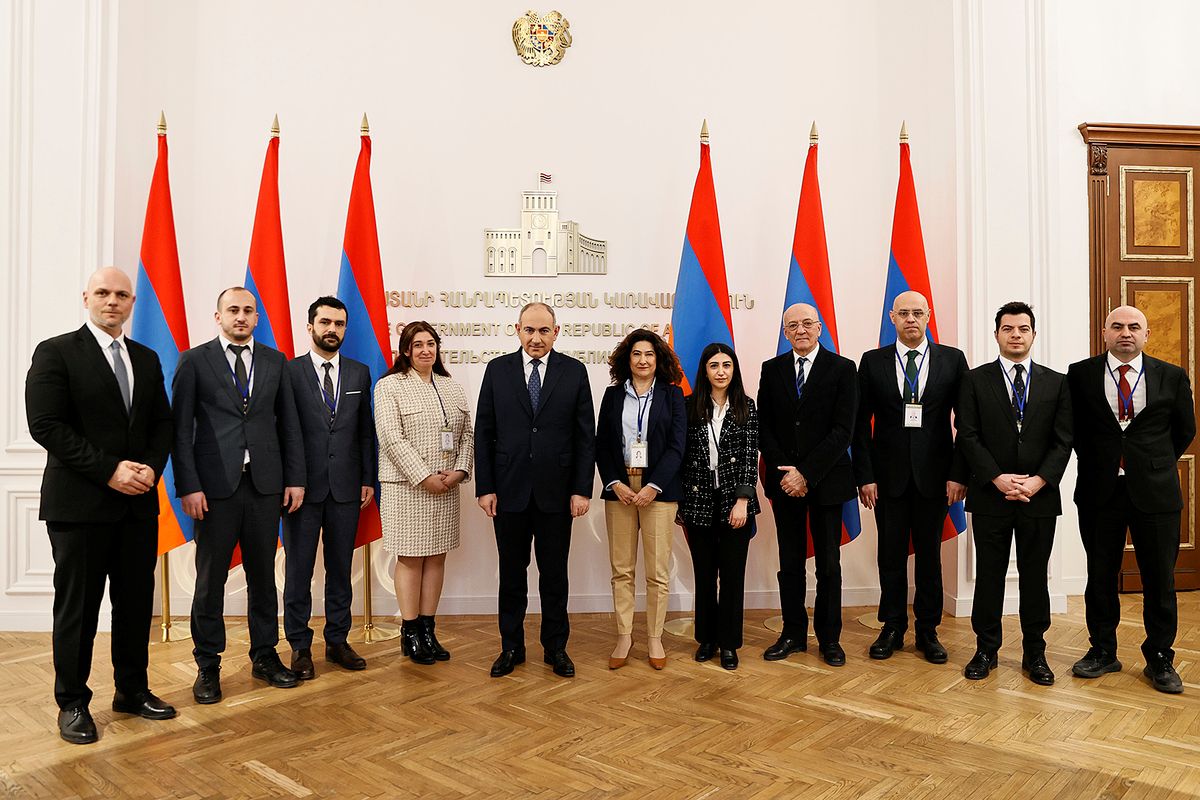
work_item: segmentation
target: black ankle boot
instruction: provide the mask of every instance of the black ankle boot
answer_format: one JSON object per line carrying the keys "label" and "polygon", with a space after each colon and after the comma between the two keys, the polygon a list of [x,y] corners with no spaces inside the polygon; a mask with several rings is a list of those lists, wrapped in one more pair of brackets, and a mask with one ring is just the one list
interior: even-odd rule
{"label": "black ankle boot", "polygon": [[431,615],[419,615],[418,620],[421,631],[421,636],[426,648],[433,656],[438,661],[446,661],[450,659],[450,653],[440,643],[436,637],[435,632],[435,618]]}
{"label": "black ankle boot", "polygon": [[435,661],[435,657],[427,646],[422,633],[422,627],[418,619],[403,620],[401,630],[402,655],[409,656],[413,663],[424,665],[432,665]]}

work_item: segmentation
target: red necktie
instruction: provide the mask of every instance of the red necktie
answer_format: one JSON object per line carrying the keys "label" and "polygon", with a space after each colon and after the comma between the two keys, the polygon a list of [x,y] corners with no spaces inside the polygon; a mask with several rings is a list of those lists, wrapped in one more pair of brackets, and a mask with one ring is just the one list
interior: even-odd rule
{"label": "red necktie", "polygon": [[1118,389],[1118,421],[1125,421],[1132,420],[1133,416],[1133,403],[1132,390],[1127,379],[1127,374],[1132,368],[1129,364],[1124,364],[1118,367],[1120,374]]}

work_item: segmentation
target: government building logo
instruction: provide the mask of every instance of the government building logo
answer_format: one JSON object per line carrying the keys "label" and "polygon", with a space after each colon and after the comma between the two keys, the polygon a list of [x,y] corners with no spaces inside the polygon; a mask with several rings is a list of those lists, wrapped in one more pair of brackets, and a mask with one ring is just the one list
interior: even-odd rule
{"label": "government building logo", "polygon": [[[581,235],[578,222],[567,220],[560,221],[557,206],[557,192],[539,190],[523,192],[520,228],[487,228],[484,232],[484,276],[489,277],[550,277],[558,275],[607,274],[607,242]],[[551,176],[543,174],[540,182],[548,183]]]}

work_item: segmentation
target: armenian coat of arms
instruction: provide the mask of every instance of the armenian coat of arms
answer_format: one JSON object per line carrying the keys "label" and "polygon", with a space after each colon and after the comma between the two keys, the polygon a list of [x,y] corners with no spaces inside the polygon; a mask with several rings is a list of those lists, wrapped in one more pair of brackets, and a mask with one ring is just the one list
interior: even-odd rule
{"label": "armenian coat of arms", "polygon": [[514,22],[512,31],[513,41],[518,55],[528,64],[534,66],[548,66],[558,64],[563,58],[572,41],[569,22],[559,11],[551,11],[540,15],[533,10],[529,10]]}

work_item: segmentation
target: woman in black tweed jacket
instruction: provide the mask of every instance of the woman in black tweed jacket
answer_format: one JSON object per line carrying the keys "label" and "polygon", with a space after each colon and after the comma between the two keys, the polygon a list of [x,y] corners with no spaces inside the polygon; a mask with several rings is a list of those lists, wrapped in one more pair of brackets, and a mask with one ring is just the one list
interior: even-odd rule
{"label": "woman in black tweed jacket", "polygon": [[688,431],[682,470],[683,494],[680,511],[693,561],[695,577],[695,638],[699,645],[694,659],[707,662],[720,650],[720,664],[726,669],[736,669],[742,640],[745,571],[749,542],[756,530],[754,517],[760,510],[756,488],[758,477],[758,419],[754,401],[745,396],[737,357],[730,346],[713,342],[704,349],[688,403]]}

